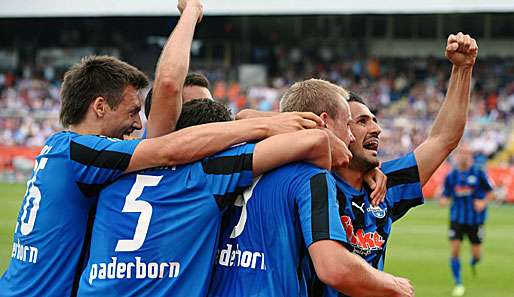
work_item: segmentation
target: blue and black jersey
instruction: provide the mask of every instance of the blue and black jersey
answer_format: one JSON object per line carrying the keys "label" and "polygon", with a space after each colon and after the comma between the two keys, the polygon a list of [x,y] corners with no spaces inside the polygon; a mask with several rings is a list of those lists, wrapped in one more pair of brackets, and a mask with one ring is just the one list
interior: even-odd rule
{"label": "blue and black jersey", "polygon": [[5,273],[0,280],[0,296],[71,296],[76,289],[88,242],[87,237],[88,227],[92,222],[92,215],[100,189],[120,176],[126,169],[139,140],[121,141],[93,135],[81,135],[70,132],[59,132],[50,137],[46,142],[40,154],[36,159],[33,173],[27,184],[27,188],[17,220],[14,237],[11,261]]}
{"label": "blue and black jersey", "polygon": [[450,221],[456,223],[466,225],[479,225],[485,222],[487,210],[478,213],[474,208],[473,200],[478,199],[484,199],[488,192],[492,191],[492,185],[487,175],[483,170],[476,166],[472,166],[467,170],[461,171],[457,169],[452,170],[445,179],[443,195],[447,197],[451,198],[452,202],[450,212]]}
{"label": "blue and black jersey", "polygon": [[315,242],[322,240],[334,240],[346,243],[346,237],[339,217],[335,182],[329,172],[308,164],[296,163],[281,167],[258,178],[254,183],[236,202],[226,214],[224,218],[212,282],[208,296],[225,297],[248,296],[307,296],[306,278],[302,266],[308,247]]}
{"label": "blue and black jersey", "polygon": [[[392,230],[392,224],[406,214],[411,208],[424,203],[418,168],[414,154],[410,153],[404,157],[383,163],[381,169],[387,176],[387,191],[385,201],[374,207],[370,204],[370,189],[364,186],[360,191],[355,189],[333,172],[338,190],[339,212],[349,245],[351,251],[365,259],[370,265],[380,270],[384,269],[387,241]],[[318,281],[313,281],[311,296],[344,296],[328,286],[320,285]]]}
{"label": "blue and black jersey", "polygon": [[252,168],[254,144],[246,144],[237,146],[200,161],[175,167],[149,169],[125,175],[104,189],[100,194],[92,236],[90,258],[81,277],[78,296],[184,296],[193,297],[206,295],[215,258],[222,211],[227,206],[233,204],[237,196],[252,184],[253,178]]}

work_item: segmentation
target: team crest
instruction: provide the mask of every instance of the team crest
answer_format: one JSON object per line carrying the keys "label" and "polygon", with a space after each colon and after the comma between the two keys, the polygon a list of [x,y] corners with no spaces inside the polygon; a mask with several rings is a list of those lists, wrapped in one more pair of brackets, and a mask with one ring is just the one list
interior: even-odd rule
{"label": "team crest", "polygon": [[467,177],[467,182],[471,185],[473,185],[477,183],[477,177],[473,175],[471,175]]}
{"label": "team crest", "polygon": [[375,217],[380,219],[385,217],[387,209],[388,208],[383,209],[379,207],[369,206],[371,207],[367,208],[367,211],[372,213]]}

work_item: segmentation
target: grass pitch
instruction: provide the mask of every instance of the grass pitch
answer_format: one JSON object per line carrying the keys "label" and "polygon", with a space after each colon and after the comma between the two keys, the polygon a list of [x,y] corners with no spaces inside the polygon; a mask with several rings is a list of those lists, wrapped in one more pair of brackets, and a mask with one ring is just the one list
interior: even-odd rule
{"label": "grass pitch", "polygon": [[[403,218],[393,226],[393,231],[389,242],[386,260],[386,271],[398,275],[409,278],[414,284],[417,297],[429,297],[450,296],[453,285],[448,261],[449,257],[449,245],[447,240],[448,216],[448,209],[442,209],[432,202],[427,202],[427,204],[412,210]],[[485,235],[483,261],[479,264],[477,276],[473,277],[469,266],[470,254],[470,247],[466,241],[463,247],[461,256],[463,277],[467,297],[514,297],[514,206],[501,206],[492,205],[489,210],[489,217],[485,229]],[[23,185],[14,185],[0,184],[0,271],[1,275],[9,263],[12,247],[12,234],[25,189]]]}

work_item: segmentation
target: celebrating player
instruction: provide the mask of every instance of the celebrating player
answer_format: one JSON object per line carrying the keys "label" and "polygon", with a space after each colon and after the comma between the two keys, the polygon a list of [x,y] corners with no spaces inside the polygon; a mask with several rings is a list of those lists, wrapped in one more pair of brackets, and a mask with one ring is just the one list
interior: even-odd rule
{"label": "celebrating player", "polygon": [[[379,137],[381,130],[376,119],[364,102],[354,95],[350,101],[350,107],[353,120],[350,128],[357,141],[349,146],[353,156],[350,167],[334,171],[340,195],[338,195],[340,215],[352,250],[363,257],[376,268],[383,269],[386,245],[392,223],[404,215],[410,208],[423,202],[421,188],[444,160],[457,145],[462,137],[467,117],[472,69],[476,59],[478,48],[475,40],[468,35],[459,34],[449,36],[445,53],[453,65],[446,98],[435,120],[428,138],[411,153],[406,156],[383,164],[381,168],[388,176],[388,189],[385,201],[376,206],[371,205],[368,192],[363,185],[363,175],[370,169],[379,165],[377,150],[379,146]],[[295,92],[294,88],[286,93],[281,102],[281,111],[312,111],[319,114],[318,108],[319,102],[306,102],[299,91]],[[333,121],[330,114],[326,114],[321,117],[327,123]],[[247,112],[243,116],[255,116],[256,112]],[[329,290],[328,295],[338,295],[334,290]],[[336,263],[337,259],[331,259],[331,263]],[[317,297],[322,292],[314,292]]]}
{"label": "celebrating player", "polygon": [[475,272],[475,267],[481,258],[481,245],[483,238],[483,227],[486,217],[487,204],[494,199],[494,195],[492,191],[492,186],[486,173],[478,167],[473,165],[473,156],[471,150],[467,145],[463,144],[457,149],[457,153],[455,157],[456,164],[456,168],[451,171],[445,179],[443,195],[440,200],[441,206],[446,206],[451,198],[449,239],[451,242],[451,255],[450,264],[455,284],[455,287],[452,292],[452,296],[464,296],[465,289],[462,282],[460,264],[460,247],[465,233],[471,242],[471,248],[472,256],[471,263],[472,271]]}

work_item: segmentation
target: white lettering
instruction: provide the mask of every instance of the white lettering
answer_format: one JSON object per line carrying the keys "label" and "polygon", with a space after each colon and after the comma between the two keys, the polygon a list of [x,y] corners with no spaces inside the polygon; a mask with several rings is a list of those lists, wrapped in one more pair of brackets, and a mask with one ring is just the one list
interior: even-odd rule
{"label": "white lettering", "polygon": [[[111,257],[111,263],[95,263],[91,265],[91,269],[89,275],[89,283],[91,286],[94,280],[115,279],[129,279],[133,277],[132,269],[135,269],[135,277],[139,279],[149,278],[150,279],[164,278],[167,273],[169,278],[175,278],[179,276],[180,270],[180,263],[176,262],[150,262],[146,263],[141,261],[141,257],[134,257],[135,261],[126,263],[118,261],[117,257]],[[166,270],[169,266],[169,272]]]}
{"label": "white lettering", "polygon": [[[256,269],[266,270],[266,267],[264,259],[264,253],[259,252],[243,251],[239,250],[239,244],[234,247],[230,244],[226,244],[226,248],[218,251],[218,258],[215,262],[219,265],[229,267],[235,266],[247,268]],[[260,265],[259,265],[258,261],[260,261]]]}
{"label": "white lettering", "polygon": [[92,285],[92,281],[97,278],[98,268],[97,264],[92,264],[92,266],[90,272],[89,280],[89,284]]}
{"label": "white lettering", "polygon": [[100,263],[99,266],[100,268],[98,274],[98,278],[101,279],[105,279],[106,277],[106,264],[104,263]]}

